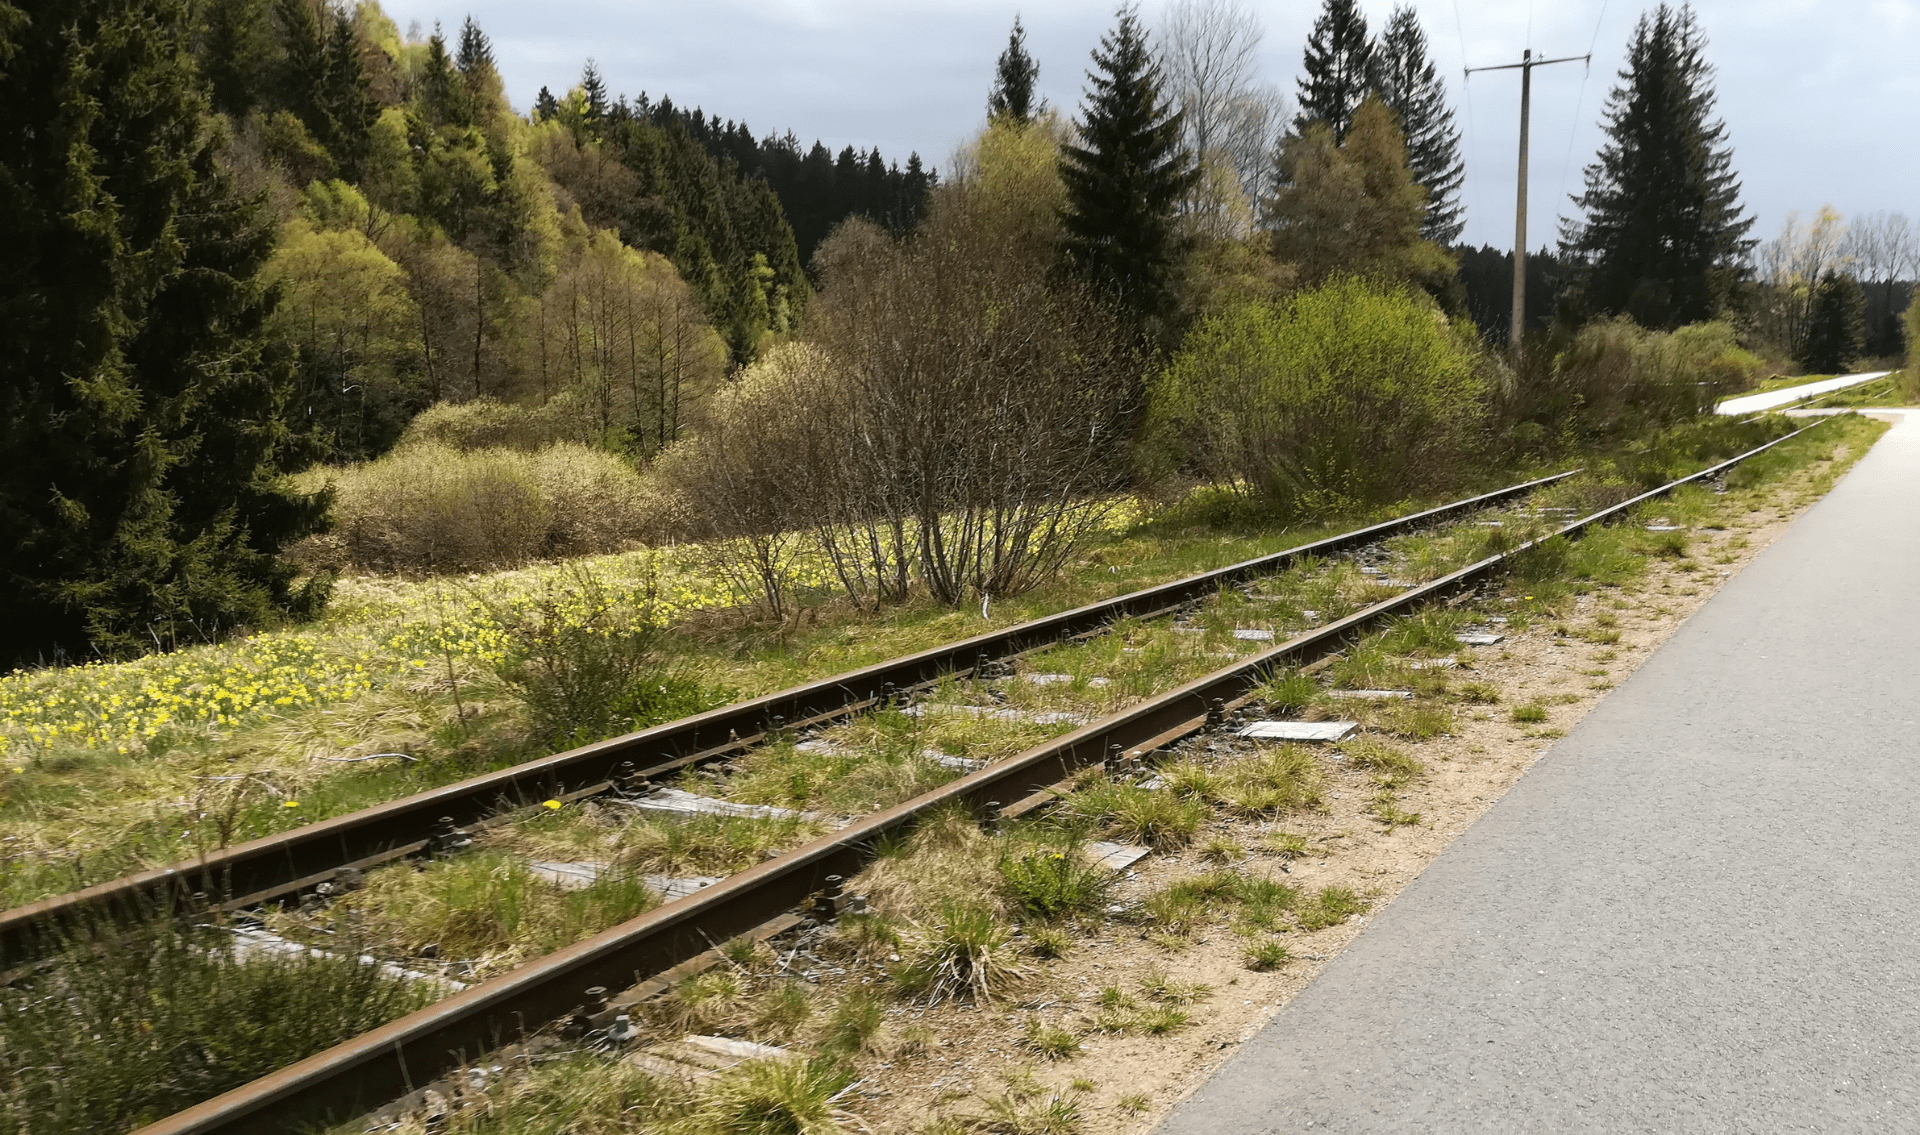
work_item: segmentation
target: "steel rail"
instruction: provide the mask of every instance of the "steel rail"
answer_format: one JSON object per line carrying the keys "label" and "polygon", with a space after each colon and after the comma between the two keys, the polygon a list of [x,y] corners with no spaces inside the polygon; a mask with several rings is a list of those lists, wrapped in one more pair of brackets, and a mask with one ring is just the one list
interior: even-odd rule
{"label": "steel rail", "polygon": [[1079,636],[1093,636],[1120,618],[1164,616],[1218,591],[1281,570],[1304,558],[1338,553],[1520,497],[1579,472],[1574,470],[1465,499],[1313,542],[790,688],[241,844],[0,912],[0,967],[22,964],[44,954],[59,929],[93,917],[135,914],[171,903],[193,903],[197,894],[233,910],[325,882],[343,868],[364,868],[422,851],[437,828],[470,826],[510,809],[549,799],[569,800],[608,790],[618,777],[658,778],[690,765],[727,757],[762,741],[769,730],[821,724],[871,707],[892,694]]}
{"label": "steel rail", "polygon": [[1382,620],[1481,583],[1548,539],[1572,537],[1686,484],[1710,478],[1813,427],[1806,427],[1733,458],[1572,522],[1548,535],[1488,558],[930,791],[550,955],[146,1127],[135,1135],[232,1135],[285,1130],[296,1119],[358,1116],[545,1024],[582,1013],[591,989],[623,989],[810,900],[856,874],[869,859],[874,843],[929,809],[957,803],[983,813],[1057,783],[1074,771],[1148,745],[1162,746],[1217,721],[1225,704],[1249,695],[1276,668],[1342,647]]}

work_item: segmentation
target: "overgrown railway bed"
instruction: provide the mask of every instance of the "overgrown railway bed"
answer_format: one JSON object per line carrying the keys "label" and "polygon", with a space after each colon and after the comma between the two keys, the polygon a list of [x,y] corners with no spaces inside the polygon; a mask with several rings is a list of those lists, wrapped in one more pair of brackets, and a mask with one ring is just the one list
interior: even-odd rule
{"label": "overgrown railway bed", "polygon": [[1099,636],[1120,619],[1153,619],[1185,610],[1215,594],[1316,558],[1356,554],[1389,539],[1429,530],[1524,497],[1574,475],[1573,471],[1512,486],[1257,558],[762,696],[627,735],[550,756],[363,810],[0,912],[0,968],[21,966],[43,953],[61,929],[91,918],[137,916],[163,906],[243,910],[321,887],[348,870],[359,871],[409,856],[426,855],[462,840],[466,832],[496,823],[551,800],[566,804],[666,779],[686,770],[737,758],[777,735],[814,729],[910,696],[957,676],[977,674],[1056,644]]}
{"label": "overgrown railway bed", "polygon": [[[1540,542],[1532,539],[1291,639],[853,823],[626,923],[147,1128],[150,1133],[280,1130],[294,1114],[363,1114],[514,1036],[564,1018],[606,1026],[647,987],[631,989],[637,978],[660,974],[738,935],[791,923],[796,907],[830,918],[840,882],[858,872],[876,842],[933,808],[958,803],[987,816],[1015,814],[1047,801],[1050,788],[1092,765],[1131,770],[1156,751],[1230,720],[1274,671],[1327,659],[1370,628],[1429,602],[1469,593]],[[838,719],[919,688],[1076,636],[1092,636],[1119,617],[1165,614],[1307,556],[1356,551],[1388,537],[1458,519],[1562,479],[1537,481],[954,645],[542,761],[363,814],[414,806],[410,816],[447,815],[448,806],[420,808],[416,801],[446,796],[495,815],[504,803],[615,792],[635,782],[617,775],[643,739],[709,739],[722,726],[732,734],[722,744],[663,752],[637,776],[642,780],[735,755],[771,732]],[[1709,479],[1778,441],[1541,535],[1570,537],[1688,482]],[[200,881],[176,875],[122,880],[120,896],[93,899],[93,910],[138,895],[157,895]],[[314,884],[321,872],[293,875],[289,865],[268,895],[241,895],[252,902]],[[417,852],[429,844],[416,837],[378,849],[376,861]],[[86,906],[43,912],[39,925]],[[820,691],[838,688],[840,698],[822,705]],[[336,857],[336,869],[370,859]],[[608,1001],[605,989],[630,989]],[[740,737],[740,722],[759,727]]]}

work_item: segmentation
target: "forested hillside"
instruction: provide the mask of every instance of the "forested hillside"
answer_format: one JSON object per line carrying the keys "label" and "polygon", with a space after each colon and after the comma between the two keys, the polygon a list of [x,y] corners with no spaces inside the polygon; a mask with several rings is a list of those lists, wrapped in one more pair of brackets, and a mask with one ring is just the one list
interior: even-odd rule
{"label": "forested hillside", "polygon": [[[345,8],[301,0],[213,0],[202,8],[193,51],[232,134],[231,161],[271,195],[286,225],[269,274],[283,292],[280,317],[300,348],[301,414],[320,426],[335,459],[382,453],[417,410],[436,401],[485,397],[564,403],[553,411],[589,440],[642,456],[679,436],[696,391],[794,326],[811,291],[802,267],[821,235],[851,212],[911,225],[930,179],[913,159],[904,174],[874,152],[832,163],[821,146],[804,159],[794,138],[757,144],[745,127],[680,111],[670,101],[612,99],[590,64],[582,83],[561,99],[544,92],[531,117],[519,117],[505,99],[487,35],[471,18],[452,36],[404,37],[375,2]],[[788,202],[800,210],[802,241],[788,218]]]}

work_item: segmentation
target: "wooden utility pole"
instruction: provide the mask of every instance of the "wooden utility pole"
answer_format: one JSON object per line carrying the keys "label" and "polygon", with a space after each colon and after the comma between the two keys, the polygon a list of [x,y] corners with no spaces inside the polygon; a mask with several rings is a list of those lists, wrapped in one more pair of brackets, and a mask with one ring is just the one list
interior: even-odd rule
{"label": "wooden utility pole", "polygon": [[1522,93],[1520,118],[1516,208],[1516,234],[1514,248],[1513,291],[1510,340],[1510,347],[1517,367],[1521,356],[1525,315],[1525,278],[1530,112],[1531,71],[1534,67],[1574,61],[1581,61],[1590,64],[1591,55],[1536,61],[1528,48],[1521,62],[1514,64],[1464,69],[1467,76],[1478,71],[1518,69],[1522,70]]}

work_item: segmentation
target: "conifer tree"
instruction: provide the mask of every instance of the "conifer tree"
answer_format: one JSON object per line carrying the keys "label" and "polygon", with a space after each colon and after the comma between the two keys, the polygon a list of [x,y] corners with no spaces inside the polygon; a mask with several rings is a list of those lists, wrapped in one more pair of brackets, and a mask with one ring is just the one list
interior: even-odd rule
{"label": "conifer tree", "polygon": [[594,60],[590,58],[585,65],[580,86],[587,99],[587,115],[590,121],[597,122],[605,116],[608,108],[607,89]]}
{"label": "conifer tree", "polygon": [[427,44],[427,57],[422,69],[420,101],[430,123],[436,126],[451,125],[462,126],[471,125],[471,110],[466,95],[466,89],[453,60],[446,51],[445,41],[437,28]]}
{"label": "conifer tree", "polygon": [[1828,270],[1817,285],[1806,336],[1799,360],[1810,374],[1838,374],[1848,368],[1859,356],[1864,340],[1864,298],[1858,283],[1850,277]]}
{"label": "conifer tree", "polygon": [[1464,164],[1459,151],[1459,134],[1446,99],[1446,90],[1428,53],[1427,38],[1411,5],[1397,6],[1373,51],[1374,72],[1373,83],[1386,107],[1397,115],[1414,180],[1427,189],[1428,199],[1422,237],[1443,246],[1451,245],[1465,226],[1459,191],[1464,179]]}
{"label": "conifer tree", "polygon": [[1065,258],[1138,316],[1149,334],[1163,333],[1174,310],[1173,274],[1181,250],[1174,226],[1175,209],[1200,176],[1191,155],[1181,144],[1182,118],[1163,95],[1160,73],[1134,6],[1120,8],[1116,28],[1104,36],[1092,59],[1095,65],[1075,129],[1081,144],[1062,146],[1061,175],[1067,191]]}
{"label": "conifer tree", "polygon": [[1354,114],[1373,84],[1372,48],[1365,19],[1358,9],[1356,0],[1328,0],[1314,25],[1305,49],[1304,73],[1297,85],[1299,108],[1294,125],[1296,133],[1303,133],[1312,122],[1319,121],[1329,125],[1336,145],[1344,140]]}
{"label": "conifer tree", "polygon": [[189,9],[185,0],[29,0],[23,21],[4,18],[22,9],[0,4],[0,239],[8,251],[0,299],[0,533],[0,664],[124,653],[269,621],[286,611],[311,608],[324,590],[296,594],[278,549],[322,524],[325,500],[293,493],[281,478],[313,453],[287,420],[293,380],[289,358],[263,332],[273,299],[256,275],[274,246],[263,198],[239,196],[217,163],[206,90],[189,57]]}
{"label": "conifer tree", "polygon": [[331,154],[352,179],[359,180],[368,153],[372,129],[380,118],[381,107],[371,93],[361,54],[361,42],[352,18],[344,12],[335,12],[327,47],[324,84],[318,102],[328,133],[321,136]]}
{"label": "conifer tree", "polygon": [[1035,103],[1036,88],[1039,66],[1025,48],[1026,34],[1018,16],[1016,16],[1007,47],[998,57],[995,82],[990,92],[988,106],[990,118],[1010,117],[1021,123],[1027,122],[1044,110],[1044,100]]}
{"label": "conifer tree", "polygon": [[1662,4],[1639,20],[1629,49],[1627,66],[1610,95],[1603,122],[1606,138],[1595,163],[1586,167],[1584,193],[1574,198],[1585,218],[1562,221],[1561,250],[1571,259],[1573,279],[1567,301],[1575,315],[1626,314],[1648,328],[1665,329],[1710,318],[1723,308],[1753,241],[1746,235],[1754,220],[1743,215],[1724,124],[1714,118],[1713,70],[1704,57],[1705,39],[1690,8]]}
{"label": "conifer tree", "polygon": [[558,102],[547,87],[543,85],[537,95],[534,104],[534,116],[537,121],[543,122],[554,117],[560,111]]}

